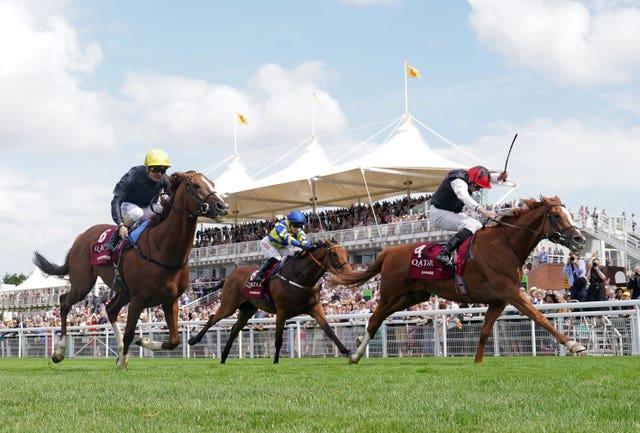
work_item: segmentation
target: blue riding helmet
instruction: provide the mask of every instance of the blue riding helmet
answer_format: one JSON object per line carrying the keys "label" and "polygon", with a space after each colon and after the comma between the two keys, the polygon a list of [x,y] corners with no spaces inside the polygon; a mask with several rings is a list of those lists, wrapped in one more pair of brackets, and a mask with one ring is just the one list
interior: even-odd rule
{"label": "blue riding helmet", "polygon": [[305,224],[306,224],[306,218],[304,214],[300,211],[298,210],[294,210],[296,211],[292,211],[288,216],[288,219],[291,225],[297,226],[301,226]]}

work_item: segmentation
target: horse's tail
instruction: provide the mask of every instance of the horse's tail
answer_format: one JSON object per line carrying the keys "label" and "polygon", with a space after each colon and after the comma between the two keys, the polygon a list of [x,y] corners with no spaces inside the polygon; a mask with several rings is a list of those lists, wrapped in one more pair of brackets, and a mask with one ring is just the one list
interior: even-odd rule
{"label": "horse's tail", "polygon": [[338,274],[332,275],[329,279],[329,284],[335,284],[351,286],[360,285],[376,275],[380,273],[386,255],[384,250],[373,263],[369,265],[367,269],[361,272],[355,271],[343,271]]}
{"label": "horse's tail", "polygon": [[69,255],[67,255],[64,265],[57,265],[52,263],[37,251],[35,251],[34,254],[33,263],[39,268],[47,275],[64,276],[69,275]]}

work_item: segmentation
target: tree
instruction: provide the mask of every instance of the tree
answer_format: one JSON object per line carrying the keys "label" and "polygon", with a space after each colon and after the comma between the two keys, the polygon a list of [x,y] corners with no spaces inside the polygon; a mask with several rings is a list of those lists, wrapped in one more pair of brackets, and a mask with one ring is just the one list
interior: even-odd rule
{"label": "tree", "polygon": [[21,273],[19,274],[15,274],[17,273],[12,274],[6,273],[2,280],[4,284],[12,284],[17,286],[23,282],[27,279],[27,276]]}

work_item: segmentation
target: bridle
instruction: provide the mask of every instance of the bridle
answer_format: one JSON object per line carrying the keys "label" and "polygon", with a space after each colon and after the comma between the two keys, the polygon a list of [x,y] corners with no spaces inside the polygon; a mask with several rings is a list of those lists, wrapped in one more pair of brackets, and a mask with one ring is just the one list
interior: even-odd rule
{"label": "bridle", "polygon": [[[334,271],[338,271],[348,264],[348,262],[341,263],[340,265],[336,267],[332,265],[327,265],[326,263],[329,262],[329,257],[333,248],[341,247],[343,246],[339,244],[335,244],[327,247],[327,253],[323,261],[326,262],[323,263],[315,257],[311,251],[303,251],[302,255],[307,254],[312,260],[320,269],[323,275],[329,268]],[[282,275],[282,273],[278,273],[276,276],[286,282],[294,286],[305,289],[313,289],[313,286],[304,286]]]}
{"label": "bridle", "polygon": [[[174,206],[174,195],[167,193],[161,193],[170,195],[168,203],[172,210],[179,214],[187,214],[187,218],[196,218],[207,215],[210,209],[210,205],[206,202],[212,195],[216,195],[216,191],[214,189],[202,199],[199,199],[197,193],[190,182],[192,178],[201,173],[193,173],[183,180],[182,182],[185,186],[186,191],[189,193],[196,203],[197,209],[196,211],[188,213],[185,209],[180,209]],[[188,258],[183,262],[178,265],[166,265],[146,255],[141,251],[136,243],[134,243],[133,247],[142,258],[163,268],[169,270],[178,270],[187,265],[189,259]],[[218,214],[220,204],[216,201],[216,214]]]}
{"label": "bridle", "polygon": [[[342,263],[337,267],[330,265],[325,264],[327,263],[322,263],[315,257],[311,251],[308,251],[307,253],[314,263],[318,265],[323,271],[323,273],[330,268],[335,271],[338,271],[348,264],[347,262]],[[331,254],[331,249],[339,247],[343,248],[342,245],[336,244],[331,246],[327,249],[327,253],[324,260],[325,262],[329,262],[329,257]]]}
{"label": "bridle", "polygon": [[561,204],[555,204],[547,205],[543,222],[541,226],[544,227],[548,220],[552,231],[552,232],[548,233],[542,229],[537,230],[509,223],[499,220],[493,220],[499,225],[526,231],[535,235],[541,236],[543,239],[547,239],[555,243],[562,243],[563,240],[569,245],[575,241],[566,233],[578,228],[574,225],[569,226],[562,229],[558,221],[558,217],[552,214],[551,211],[554,207],[559,207],[566,208],[565,204],[559,203]]}
{"label": "bridle", "polygon": [[[201,173],[193,173],[181,182],[185,185],[186,191],[190,194],[196,203],[196,210],[187,214],[187,211],[183,209],[179,209],[175,207],[173,201],[174,197],[172,194],[169,204],[173,210],[180,214],[186,214],[190,218],[196,218],[206,216],[211,208],[210,204],[207,202],[211,196],[216,196],[217,194],[215,190],[213,190],[207,194],[204,198],[200,199],[199,198],[197,193],[190,182],[193,177],[197,175],[201,175]],[[216,215],[220,213],[220,204],[216,201],[215,206]]]}

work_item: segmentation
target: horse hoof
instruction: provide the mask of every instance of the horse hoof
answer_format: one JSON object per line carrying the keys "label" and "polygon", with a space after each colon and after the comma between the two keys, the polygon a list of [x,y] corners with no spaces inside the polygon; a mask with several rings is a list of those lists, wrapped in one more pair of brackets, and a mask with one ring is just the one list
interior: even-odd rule
{"label": "horse hoof", "polygon": [[65,358],[63,357],[58,357],[58,356],[54,354],[51,358],[54,363],[59,363]]}
{"label": "horse hoof", "polygon": [[350,365],[351,364],[357,364],[359,362],[359,358],[356,358],[352,355],[350,355],[348,359]]}
{"label": "horse hoof", "polygon": [[135,344],[139,346],[146,347],[151,341],[152,340],[148,337],[141,337],[135,340]]}
{"label": "horse hoof", "polygon": [[570,352],[574,354],[578,354],[586,352],[587,349],[583,346],[581,344],[577,344],[570,349]]}
{"label": "horse hoof", "polygon": [[195,338],[197,337],[191,337],[190,339],[189,337],[188,344],[192,346],[198,343],[199,341]]}

